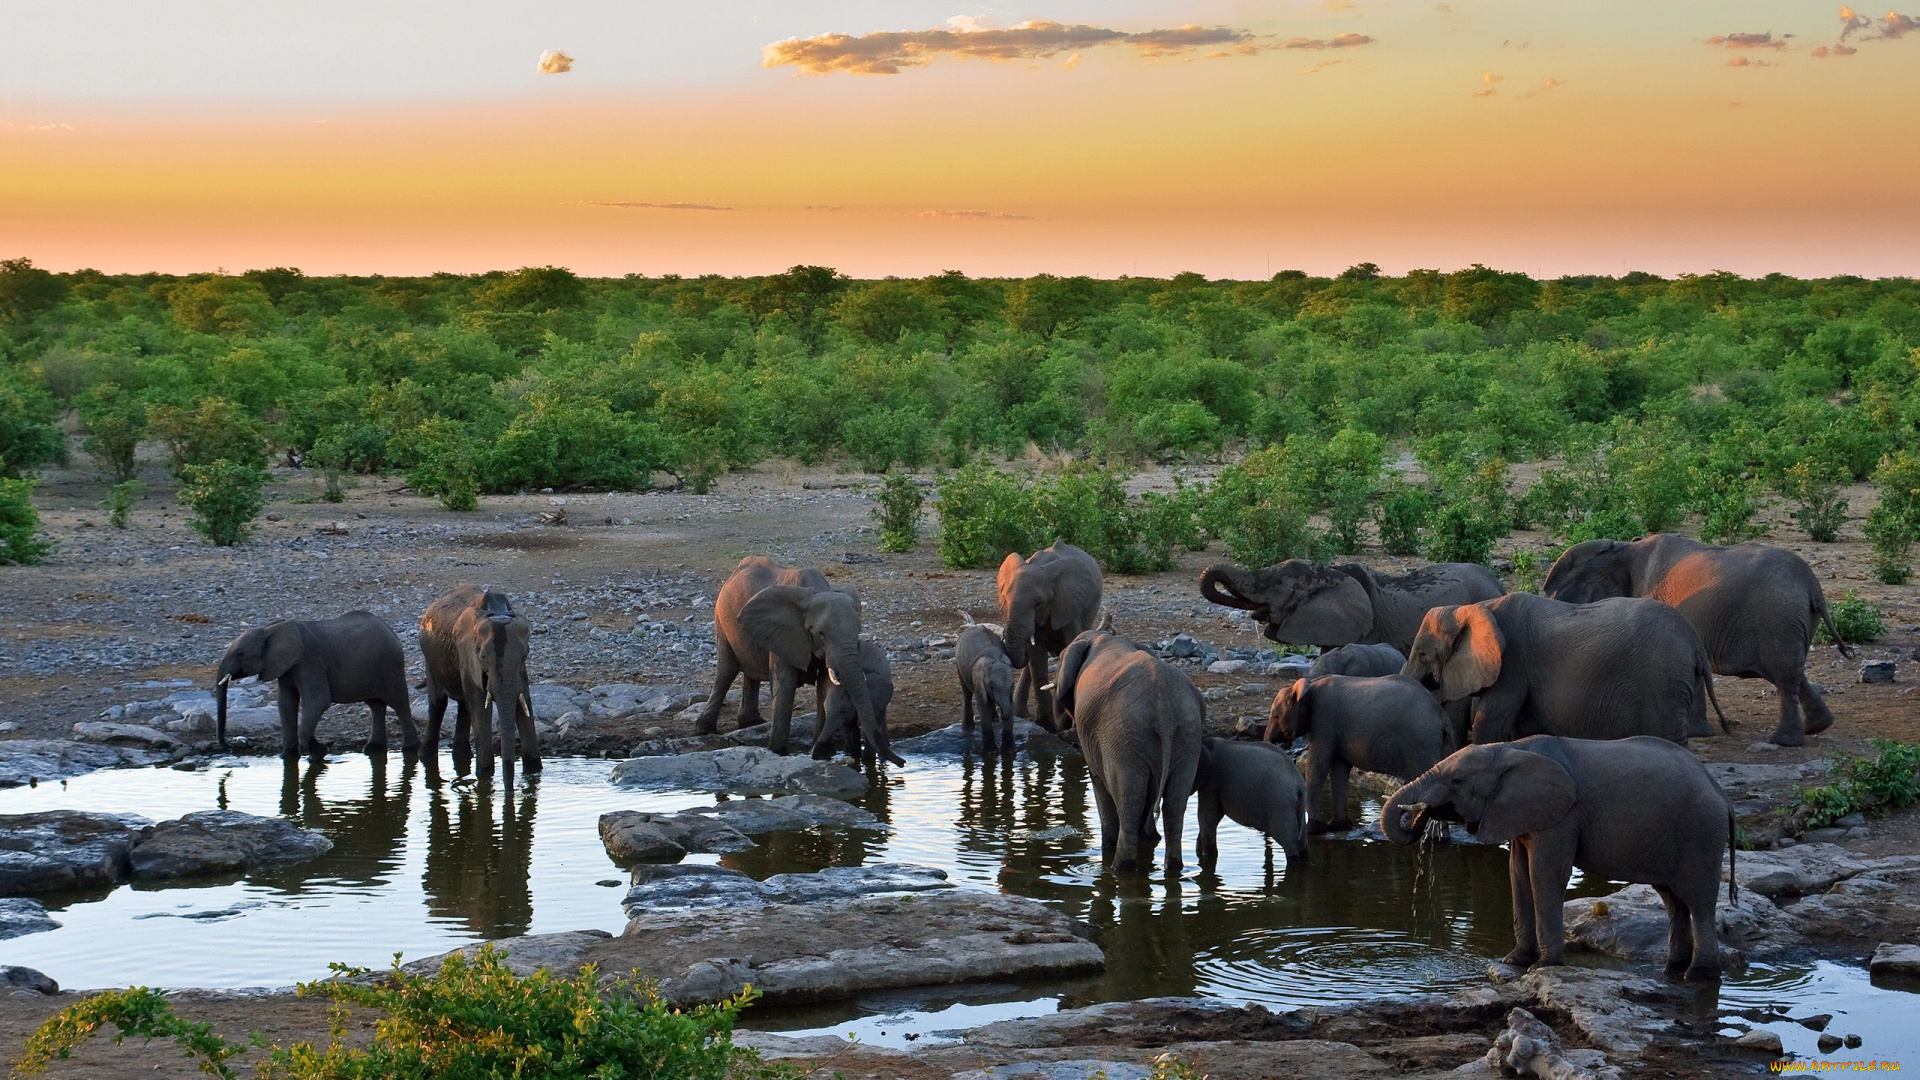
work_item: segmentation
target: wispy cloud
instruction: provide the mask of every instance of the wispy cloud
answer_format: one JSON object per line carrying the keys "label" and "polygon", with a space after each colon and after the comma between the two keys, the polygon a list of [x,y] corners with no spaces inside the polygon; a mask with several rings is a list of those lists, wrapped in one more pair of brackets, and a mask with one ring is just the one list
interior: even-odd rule
{"label": "wispy cloud", "polygon": [[1776,38],[1771,32],[1755,33],[1747,32],[1716,36],[1705,39],[1706,45],[1738,50],[1759,49],[1784,49],[1791,34],[1786,34]]}
{"label": "wispy cloud", "polygon": [[844,207],[840,205],[827,204],[806,205],[803,209],[807,211],[835,213],[841,211]]}
{"label": "wispy cloud", "polygon": [[1858,54],[1858,49],[1844,44],[1837,44],[1833,46],[1819,46],[1811,50],[1811,55],[1816,58],[1839,57],[1851,56]]}
{"label": "wispy cloud", "polygon": [[23,124],[11,122],[0,122],[0,127],[29,131],[71,131],[75,130],[70,123],[58,122],[31,124]]}
{"label": "wispy cloud", "polygon": [[573,58],[558,50],[548,50],[542,53],[537,66],[538,74],[560,74],[570,72],[574,62]]}
{"label": "wispy cloud", "polygon": [[1323,39],[1296,37],[1289,39],[1283,43],[1282,47],[1288,49],[1330,49],[1356,47],[1372,43],[1376,40],[1368,35],[1357,33],[1341,33],[1332,38]]}
{"label": "wispy cloud", "polygon": [[1346,61],[1339,59],[1321,60],[1320,61],[1303,70],[1303,74],[1309,75],[1316,74],[1328,68],[1344,63]]}
{"label": "wispy cloud", "polygon": [[995,221],[1029,221],[1035,219],[1027,215],[980,210],[963,210],[929,209],[921,212],[920,216],[924,218],[952,220]]}
{"label": "wispy cloud", "polygon": [[1852,7],[1842,5],[1839,10],[1839,16],[1843,23],[1840,38],[1843,43],[1851,34],[1870,28],[1873,24],[1872,19],[1859,15]]}
{"label": "wispy cloud", "polygon": [[1736,56],[1726,61],[1726,66],[1737,68],[1760,67],[1771,67],[1776,65],[1768,61],[1744,56]]}
{"label": "wispy cloud", "polygon": [[1488,71],[1483,71],[1481,78],[1481,87],[1473,92],[1471,96],[1478,98],[1490,98],[1499,94],[1498,83],[1504,81],[1504,76]]}
{"label": "wispy cloud", "polygon": [[721,212],[733,212],[735,207],[683,202],[672,202],[668,203],[637,201],[589,201],[586,205],[622,209]]}
{"label": "wispy cloud", "polygon": [[1912,16],[1890,12],[1879,25],[1880,37],[1886,39],[1898,39],[1909,33],[1920,29],[1920,21]]}
{"label": "wispy cloud", "polygon": [[1565,83],[1552,76],[1548,76],[1536,87],[1522,94],[1522,99],[1532,99],[1550,93]]}
{"label": "wispy cloud", "polygon": [[[940,29],[862,34],[831,33],[774,42],[763,49],[763,67],[790,66],[809,74],[847,73],[890,76],[908,68],[925,66],[942,56],[993,61],[1035,60],[1107,45],[1131,45],[1143,57],[1165,57],[1202,49],[1258,51],[1252,32],[1220,26],[1208,27],[1192,25],[1132,33],[1095,25],[1033,20],[1002,29],[986,28],[973,18],[959,18]],[[1067,67],[1078,62],[1070,56]]]}

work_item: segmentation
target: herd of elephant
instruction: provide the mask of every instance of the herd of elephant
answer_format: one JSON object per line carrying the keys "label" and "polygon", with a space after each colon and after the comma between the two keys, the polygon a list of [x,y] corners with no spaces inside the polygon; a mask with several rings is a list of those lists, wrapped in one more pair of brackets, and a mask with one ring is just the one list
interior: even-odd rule
{"label": "herd of elephant", "polygon": [[[1758,543],[1715,548],[1671,533],[1631,542],[1596,540],[1572,546],[1554,564],[1539,595],[1510,593],[1480,564],[1436,564],[1398,577],[1295,559],[1260,569],[1215,565],[1199,581],[1206,600],[1249,612],[1272,641],[1325,648],[1308,673],[1275,695],[1261,742],[1205,737],[1205,698],[1182,670],[1117,633],[1101,616],[1102,574],[1089,554],[1066,542],[1004,560],[997,579],[1001,626],[967,622],[954,647],[965,730],[980,726],[982,750],[1012,752],[1016,716],[1076,740],[1085,756],[1099,818],[1103,863],[1122,873],[1143,870],[1164,838],[1166,871],[1180,870],[1185,805],[1198,795],[1198,859],[1211,868],[1222,817],[1267,835],[1295,861],[1307,858],[1306,835],[1348,829],[1346,781],[1354,768],[1405,780],[1381,811],[1384,835],[1402,845],[1457,821],[1484,842],[1507,843],[1517,946],[1504,960],[1519,967],[1562,960],[1561,896],[1576,865],[1595,877],[1652,885],[1670,916],[1669,970],[1704,979],[1721,967],[1714,923],[1723,847],[1733,849],[1732,805],[1684,743],[1712,733],[1713,674],[1766,679],[1779,690],[1780,719],[1771,741],[1797,746],[1833,722],[1804,668],[1817,623],[1831,622],[1817,577],[1796,554]],[[770,722],[768,748],[788,753],[796,690],[814,687],[813,757],[848,754],[900,764],[885,723],[894,684],[885,650],[861,638],[860,598],[818,572],[745,557],[715,597],[716,681],[695,730],[712,735],[735,678],[743,678],[738,727]],[[425,744],[431,769],[448,701],[457,707],[452,754],[457,772],[493,775],[495,727],[507,783],[517,756],[528,773],[541,768],[526,671],[529,627],[504,595],[463,584],[432,602],[419,623],[430,716]],[[408,752],[418,752],[400,640],[374,615],[358,612],[327,621],[286,620],[247,631],[230,646],[217,671],[220,738],[225,745],[226,685],[247,675],[278,682],[284,756],[325,753],[313,730],[330,703],[367,702],[373,715],[368,752],[385,750],[385,710],[398,712]],[[1305,776],[1286,748],[1305,739]],[[771,717],[761,717],[760,686],[771,684]]]}

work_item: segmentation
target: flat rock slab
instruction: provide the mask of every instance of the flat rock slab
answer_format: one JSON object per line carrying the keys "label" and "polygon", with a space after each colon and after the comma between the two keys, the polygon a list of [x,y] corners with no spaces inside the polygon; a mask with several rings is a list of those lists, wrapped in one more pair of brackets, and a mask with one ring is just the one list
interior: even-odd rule
{"label": "flat rock slab", "polygon": [[778,874],[759,881],[735,870],[713,865],[635,866],[632,886],[622,903],[631,919],[650,922],[658,913],[713,909],[743,910],[845,900],[879,893],[920,892],[953,888],[943,870],[910,864],[880,863],[866,866],[829,868],[813,873]]}
{"label": "flat rock slab", "polygon": [[1856,855],[1847,849],[1830,843],[1803,843],[1788,848],[1740,853],[1738,880],[1742,888],[1775,898],[1811,895],[1824,892],[1836,883],[1873,868],[1874,861]]}
{"label": "flat rock slab", "polygon": [[130,854],[148,821],[139,817],[60,810],[0,817],[0,896],[32,895],[113,887],[131,876]]}
{"label": "flat rock slab", "polygon": [[62,924],[46,915],[44,908],[38,901],[23,897],[0,899],[0,941],[58,928]]}
{"label": "flat rock slab", "polygon": [[620,787],[669,788],[761,795],[810,794],[846,799],[862,795],[870,784],[861,772],[830,761],[816,761],[804,756],[781,756],[759,747],[731,747],[723,749],[678,755],[628,758],[614,766],[609,781]]}
{"label": "flat rock slab", "polygon": [[1920,977],[1920,945],[1883,943],[1876,948],[1869,965],[1871,974],[1911,977]]}
{"label": "flat rock slab", "polygon": [[168,759],[168,754],[127,747],[61,740],[23,740],[0,741],[0,787],[12,787],[81,775],[101,769],[153,765]]}
{"label": "flat rock slab", "polygon": [[[931,895],[859,897],[835,903],[742,910],[723,908],[650,914],[616,937],[594,932],[531,936],[498,942],[515,971],[543,967],[566,975],[591,962],[605,978],[637,972],[659,980],[662,996],[680,1006],[720,1000],[752,984],[769,1004],[844,999],[874,990],[1058,977],[1102,970],[1105,961],[1098,946],[1077,934],[1075,922],[1037,902],[979,891],[953,890]],[[419,962],[418,970],[438,969],[440,958]],[[470,956],[479,945],[459,950]]]}
{"label": "flat rock slab", "polygon": [[[1566,939],[1598,952],[1635,960],[1665,960],[1668,946],[1669,920],[1663,903],[1650,885],[1633,885],[1599,898],[1581,898],[1565,902],[1563,912]],[[1737,951],[1726,959],[1737,964],[1737,957],[1750,950],[1771,951],[1791,929],[1791,920],[1763,895],[1741,889],[1738,900],[1731,903],[1722,895],[1716,905],[1716,923],[1722,943]]]}
{"label": "flat rock slab", "polygon": [[135,879],[152,880],[236,873],[259,866],[305,861],[328,853],[334,845],[323,834],[299,827],[285,818],[255,816],[234,811],[213,810],[194,813],[152,827],[131,851],[131,865]]}
{"label": "flat rock slab", "polygon": [[[914,757],[945,756],[963,756],[970,752],[979,753],[983,744],[979,723],[971,733],[961,724],[957,723],[922,735],[896,742],[893,747],[903,756]],[[1012,726],[1016,746],[1032,755],[1057,755],[1078,752],[1072,744],[1032,722],[1017,718]]]}
{"label": "flat rock slab", "polygon": [[[630,753],[633,758],[669,755],[682,755],[739,746],[766,747],[770,739],[771,725],[767,722],[744,728],[735,728],[713,734],[647,740],[633,747]],[[790,721],[789,749],[796,754],[811,749],[815,712],[794,713]],[[690,706],[685,719],[696,718],[698,710]]]}
{"label": "flat rock slab", "polygon": [[610,857],[619,863],[677,861],[689,852],[720,853],[750,849],[757,845],[750,837],[767,833],[825,827],[887,832],[887,827],[870,813],[843,801],[815,795],[801,795],[761,799],[742,799],[670,814],[620,810],[600,816],[599,830]]}
{"label": "flat rock slab", "polygon": [[175,736],[157,728],[142,725],[101,721],[81,721],[72,726],[73,738],[78,741],[159,752],[165,754],[186,753],[189,748],[187,744]]}
{"label": "flat rock slab", "polygon": [[45,995],[53,995],[59,993],[59,986],[55,981],[38,970],[20,966],[6,965],[0,967],[0,990],[21,991],[30,991]]}
{"label": "flat rock slab", "polygon": [[952,1080],[1148,1080],[1154,1070],[1149,1066],[1121,1061],[1094,1059],[1074,1059],[1065,1061],[1043,1062],[1029,1061],[955,1073]]}

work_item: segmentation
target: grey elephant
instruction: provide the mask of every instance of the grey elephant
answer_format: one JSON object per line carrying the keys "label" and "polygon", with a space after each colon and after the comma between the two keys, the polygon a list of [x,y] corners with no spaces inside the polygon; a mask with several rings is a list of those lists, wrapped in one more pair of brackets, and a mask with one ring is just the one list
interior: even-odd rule
{"label": "grey elephant", "polygon": [[1326,565],[1294,558],[1256,571],[1227,563],[1209,567],[1200,578],[1200,591],[1209,602],[1252,612],[1270,640],[1299,645],[1341,646],[1353,643],[1390,645],[1403,654],[1408,651],[1426,612],[1435,607],[1473,603],[1502,596],[1505,590],[1487,567],[1471,563],[1439,563],[1398,576],[1383,575],[1359,564]]}
{"label": "grey elephant", "polygon": [[969,624],[963,628],[956,642],[954,663],[963,701],[963,729],[970,732],[978,715],[982,732],[982,750],[988,753],[1013,750],[1013,705],[1014,669],[999,635],[985,625]]}
{"label": "grey elephant", "polygon": [[216,670],[217,738],[225,749],[229,686],[234,679],[257,676],[261,682],[276,682],[282,734],[282,757],[294,761],[304,752],[317,760],[328,752],[314,734],[322,715],[332,704],[367,703],[372,717],[365,748],[369,754],[383,754],[387,748],[385,714],[391,708],[401,720],[404,752],[417,753],[420,744],[411,713],[404,649],[398,637],[387,624],[367,611],[356,611],[327,620],[282,620],[245,631],[230,644]]}
{"label": "grey elephant", "polygon": [[1406,656],[1390,644],[1361,644],[1355,643],[1338,647],[1323,653],[1312,664],[1308,677],[1339,675],[1362,677],[1397,675],[1405,665]]}
{"label": "grey elephant", "polygon": [[1829,727],[1834,719],[1816,687],[1805,678],[1805,663],[1817,622],[1824,621],[1843,655],[1852,655],[1832,625],[1821,585],[1807,562],[1788,550],[1751,542],[1729,547],[1710,546],[1677,534],[1661,533],[1633,542],[1594,539],[1568,548],[1553,565],[1542,588],[1547,596],[1580,604],[1612,596],[1650,597],[1670,604],[1685,617],[1703,640],[1715,674],[1763,679],[1775,685],[1781,706],[1778,724],[1770,742],[1795,747]]}
{"label": "grey elephant", "polygon": [[1508,744],[1463,748],[1394,793],[1381,810],[1384,835],[1397,844],[1412,844],[1427,821],[1461,822],[1483,842],[1510,843],[1509,870],[1516,943],[1504,962],[1519,967],[1563,962],[1563,897],[1572,868],[1579,867],[1591,878],[1649,884],[1660,894],[1670,918],[1667,970],[1694,979],[1714,977],[1721,965],[1715,918],[1723,848],[1729,853],[1728,896],[1733,901],[1734,821],[1730,802],[1700,762],[1684,748],[1652,736],[1600,742],[1537,735]]}
{"label": "grey elephant", "polygon": [[1499,742],[1537,733],[1600,740],[1650,734],[1684,744],[1691,730],[1705,726],[1705,707],[1714,695],[1706,651],[1692,627],[1673,608],[1654,600],[1618,598],[1578,606],[1530,594],[1511,594],[1495,600],[1428,611],[1403,671],[1446,703],[1471,698],[1470,737],[1474,743]]}
{"label": "grey elephant", "polygon": [[1091,630],[1076,637],[1062,654],[1057,684],[1059,706],[1077,732],[1092,784],[1101,825],[1103,862],[1118,871],[1130,873],[1143,868],[1161,837],[1155,826],[1155,812],[1161,816],[1167,845],[1164,862],[1167,873],[1177,873],[1182,866],[1181,839],[1185,807],[1193,790],[1205,721],[1204,699],[1184,673],[1121,636],[1106,630]]}
{"label": "grey elephant", "polygon": [[[815,712],[814,747],[842,741],[848,754],[856,758],[864,757],[862,729],[851,699],[843,684],[829,680],[823,707]],[[871,640],[862,640],[859,645],[859,658],[874,711],[882,730],[886,729],[888,709],[895,689],[889,658],[885,650]]]}
{"label": "grey elephant", "polygon": [[[1307,742],[1309,831],[1316,834],[1353,828],[1348,816],[1347,785],[1352,768],[1407,780],[1420,775],[1454,750],[1461,742],[1441,705],[1417,680],[1400,675],[1361,677],[1335,675],[1301,679],[1279,690],[1271,704],[1264,740],[1284,746],[1303,736]],[[1321,797],[1331,780],[1332,815],[1321,816]]]}
{"label": "grey elephant", "polygon": [[1209,737],[1203,740],[1196,781],[1199,826],[1195,850],[1202,870],[1211,871],[1218,859],[1217,828],[1223,816],[1280,844],[1290,867],[1306,863],[1308,856],[1306,843],[1307,801],[1300,770],[1286,750],[1269,744]]}
{"label": "grey elephant", "polygon": [[[794,697],[801,684],[813,684],[817,712],[824,712],[827,685],[836,681],[845,688],[864,738],[863,750],[897,764],[905,764],[892,750],[869,691],[859,654],[860,610],[856,594],[832,588],[819,570],[782,566],[759,555],[743,558],[720,590],[715,601],[716,676],[714,689],[696,723],[697,734],[713,734],[728,690],[736,676],[745,676],[738,728],[761,724],[758,697],[761,682],[773,683],[770,749],[787,754]],[[812,753],[817,759],[831,756],[831,745],[815,744]]]}
{"label": "grey elephant", "polygon": [[419,623],[419,644],[425,663],[427,704],[427,744],[436,755],[448,702],[456,706],[452,756],[456,773],[464,776],[473,762],[473,741],[478,741],[477,777],[490,778],[494,772],[494,735],[498,732],[504,782],[511,784],[516,757],[529,775],[542,768],[528,674],[531,628],[527,618],[516,613],[507,595],[462,582],[429,604]]}
{"label": "grey elephant", "polygon": [[1004,647],[1015,670],[1021,672],[1015,698],[1016,715],[1026,716],[1029,689],[1034,697],[1034,720],[1047,730],[1059,730],[1048,687],[1048,658],[1060,654],[1079,634],[1095,627],[1102,594],[1102,576],[1097,562],[1082,549],[1059,540],[1025,560],[1017,552],[1008,554],[998,570],[997,585],[1004,626]]}

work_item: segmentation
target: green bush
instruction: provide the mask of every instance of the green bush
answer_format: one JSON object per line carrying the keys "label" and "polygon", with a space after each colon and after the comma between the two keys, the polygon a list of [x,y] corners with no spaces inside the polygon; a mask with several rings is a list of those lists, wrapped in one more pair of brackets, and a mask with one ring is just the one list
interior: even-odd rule
{"label": "green bush", "polygon": [[174,476],[185,481],[187,467],[206,466],[222,461],[235,465],[262,468],[266,460],[264,425],[234,402],[221,397],[202,398],[191,410],[164,404],[151,406],[148,411],[152,430],[168,444]]}
{"label": "green bush", "polygon": [[136,480],[128,480],[111,488],[101,507],[106,511],[109,524],[113,527],[123,529],[127,527],[129,513],[144,491],[144,485]]}
{"label": "green bush", "polygon": [[136,454],[139,441],[145,435],[148,424],[146,406],[114,383],[106,382],[90,387],[81,397],[78,414],[88,433],[82,446],[96,461],[104,473],[117,484],[133,480],[137,472]]}
{"label": "green bush", "polygon": [[1044,524],[1043,509],[1034,489],[1019,478],[1001,473],[976,460],[949,476],[938,486],[938,551],[943,564],[952,568],[985,569],[997,567],[1008,553],[1028,553],[1044,543],[1039,536]]}
{"label": "green bush", "polygon": [[[1842,639],[1850,645],[1874,640],[1886,631],[1877,607],[1849,589],[1829,610],[1829,618]],[[1827,626],[1824,622],[1816,627],[1814,638],[1817,643],[1833,644],[1833,635],[1828,632]]]}
{"label": "green bush", "polygon": [[1866,758],[1843,758],[1836,762],[1839,780],[1832,784],[1799,789],[1794,804],[1783,809],[1788,813],[1801,817],[1807,827],[1826,827],[1850,813],[1879,814],[1902,810],[1920,799],[1920,744],[1907,745],[1880,738],[1867,740],[1875,756]]}
{"label": "green bush", "polygon": [[1914,537],[1914,527],[1905,516],[1884,502],[1870,510],[1862,530],[1871,547],[1870,569],[1877,581],[1890,585],[1904,584],[1911,576],[1911,554]]}
{"label": "green bush", "polygon": [[1839,531],[1846,518],[1847,503],[1840,493],[1840,486],[1845,477],[1838,467],[1824,466],[1811,460],[1803,460],[1792,465],[1783,475],[1780,492],[1792,503],[1794,520],[1812,541],[1829,544],[1838,539]]}
{"label": "green bush", "polygon": [[1430,451],[1428,456],[1438,476],[1434,494],[1435,507],[1430,513],[1423,545],[1428,559],[1437,562],[1489,563],[1494,543],[1511,533],[1514,517],[1513,499],[1506,483],[1507,462],[1496,456],[1475,464],[1471,458],[1435,459]]}
{"label": "green bush", "polygon": [[883,473],[897,464],[911,470],[921,468],[931,460],[934,428],[932,419],[922,410],[881,408],[867,412],[848,420],[842,427],[842,443],[864,471]]}
{"label": "green bush", "polygon": [[206,465],[183,465],[184,476],[178,499],[193,512],[188,524],[217,546],[233,546],[245,540],[253,532],[253,523],[265,506],[264,487],[268,475],[257,464],[232,462],[222,459]]}
{"label": "green bush", "polygon": [[408,485],[422,494],[437,498],[446,510],[461,512],[477,509],[478,477],[477,452],[463,425],[436,416],[423,423],[417,431],[413,440],[418,454],[418,463],[406,475]]}
{"label": "green bush", "polygon": [[53,550],[54,544],[40,536],[40,517],[30,497],[37,484],[36,480],[25,478],[7,478],[4,474],[4,459],[0,459],[0,565],[30,565],[39,563]]}
{"label": "green bush", "polygon": [[1418,556],[1422,548],[1422,532],[1432,508],[1432,497],[1424,490],[1396,477],[1386,483],[1377,508],[1378,531],[1385,550],[1390,554],[1398,556]]}
{"label": "green bush", "polygon": [[552,487],[612,491],[645,491],[651,486],[650,473],[665,466],[671,455],[656,424],[613,411],[606,402],[595,399],[568,401],[542,396],[531,399],[528,410],[516,416],[485,457],[480,472],[481,487],[488,492],[512,492]]}
{"label": "green bush", "polygon": [[918,544],[924,497],[919,487],[909,476],[899,473],[889,473],[884,479],[871,515],[879,527],[880,547],[883,552],[898,553],[912,551]]}
{"label": "green bush", "polygon": [[[750,989],[717,1004],[681,1009],[664,1002],[653,983],[629,975],[604,986],[591,966],[568,978],[541,971],[524,978],[513,975],[494,946],[484,946],[471,961],[454,954],[432,975],[411,975],[396,967],[382,979],[361,981],[367,970],[333,964],[337,978],[300,985],[299,995],[325,999],[338,1009],[362,1009],[381,1015],[370,1043],[350,1046],[337,1028],[326,1044],[267,1045],[257,1037],[251,1042],[265,1050],[256,1072],[264,1080],[483,1080],[510,1077],[539,1077],[555,1080],[736,1080],[794,1073],[760,1065],[754,1052],[731,1043],[737,1014],[757,995]],[[21,1076],[38,1075],[111,1024],[116,1044],[126,1038],[171,1040],[208,1075],[230,1080],[240,1073],[231,1063],[248,1048],[222,1038],[209,1024],[179,1018],[162,992],[138,987],[94,995],[57,1013],[32,1034],[17,1068]]]}

